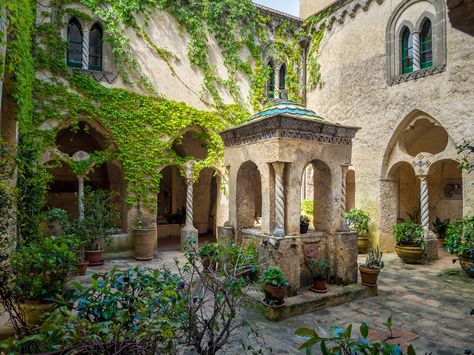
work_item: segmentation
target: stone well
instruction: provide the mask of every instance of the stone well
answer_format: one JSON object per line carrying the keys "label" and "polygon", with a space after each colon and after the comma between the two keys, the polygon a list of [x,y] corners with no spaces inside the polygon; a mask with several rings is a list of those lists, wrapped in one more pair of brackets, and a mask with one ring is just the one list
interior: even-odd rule
{"label": "stone well", "polygon": [[[329,123],[307,108],[291,101],[277,101],[255,115],[247,123],[220,133],[225,144],[224,157],[228,171],[229,193],[229,220],[226,224],[225,237],[229,240],[229,226],[234,227],[230,238],[240,243],[254,243],[260,255],[265,257],[271,264],[279,265],[287,275],[293,293],[300,288],[310,284],[311,278],[305,263],[305,255],[328,259],[331,265],[330,282],[346,284],[357,282],[357,235],[346,231],[343,215],[345,209],[345,176],[351,161],[352,140],[358,128]],[[300,234],[301,190],[303,171],[308,164],[312,164],[314,171],[314,205],[313,226],[307,234]]]}

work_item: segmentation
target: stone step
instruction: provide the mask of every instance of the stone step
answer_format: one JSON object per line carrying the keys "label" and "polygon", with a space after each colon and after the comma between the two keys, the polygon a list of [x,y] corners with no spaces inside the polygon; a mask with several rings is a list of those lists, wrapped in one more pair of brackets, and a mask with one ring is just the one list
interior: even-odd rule
{"label": "stone step", "polygon": [[268,306],[262,303],[263,297],[263,293],[258,291],[252,290],[249,294],[252,300],[245,304],[250,308],[255,309],[269,320],[274,321],[280,321],[288,318],[322,309],[328,307],[343,304],[354,300],[377,296],[378,294],[378,287],[367,287],[360,284],[352,284],[347,286],[327,285],[328,289],[328,293],[316,293],[311,291],[307,288],[303,289],[295,296],[285,298],[285,305],[278,307],[274,307]]}

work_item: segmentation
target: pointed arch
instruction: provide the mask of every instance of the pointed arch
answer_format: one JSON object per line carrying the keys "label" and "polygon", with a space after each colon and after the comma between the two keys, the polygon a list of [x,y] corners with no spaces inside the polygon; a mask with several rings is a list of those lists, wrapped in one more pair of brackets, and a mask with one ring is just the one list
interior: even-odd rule
{"label": "pointed arch", "polygon": [[103,55],[103,29],[99,23],[95,23],[91,28],[89,35],[89,70],[102,71]]}
{"label": "pointed arch", "polygon": [[68,46],[67,53],[67,65],[70,67],[82,68],[83,36],[82,26],[79,21],[75,18],[71,18],[68,24],[67,37],[67,42]]}

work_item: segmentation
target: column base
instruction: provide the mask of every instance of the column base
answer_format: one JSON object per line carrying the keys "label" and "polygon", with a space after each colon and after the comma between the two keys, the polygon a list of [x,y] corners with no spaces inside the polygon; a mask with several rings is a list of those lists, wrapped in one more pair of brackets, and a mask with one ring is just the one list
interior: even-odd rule
{"label": "column base", "polygon": [[181,239],[180,237],[181,250],[185,251],[184,250],[189,247],[196,248],[198,248],[198,230],[192,225],[185,225],[181,230]]}
{"label": "column base", "polygon": [[427,261],[432,261],[438,259],[438,243],[436,235],[431,231],[427,231],[425,234],[426,248],[424,252]]}

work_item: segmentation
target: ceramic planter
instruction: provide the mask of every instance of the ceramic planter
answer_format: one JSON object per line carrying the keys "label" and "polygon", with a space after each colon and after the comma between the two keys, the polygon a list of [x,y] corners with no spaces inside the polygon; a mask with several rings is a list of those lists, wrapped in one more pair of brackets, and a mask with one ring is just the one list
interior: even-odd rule
{"label": "ceramic planter", "polygon": [[85,275],[87,268],[89,264],[89,262],[88,260],[84,260],[84,262],[80,263],[76,263],[76,268],[77,266],[79,276],[81,276]]}
{"label": "ceramic planter", "polygon": [[300,223],[300,234],[306,234],[308,230],[309,226],[309,224]]}
{"label": "ceramic planter", "polygon": [[361,277],[361,284],[365,286],[371,287],[375,287],[377,284],[377,280],[379,272],[380,274],[380,269],[374,269],[366,268],[362,266],[359,266],[359,269]]}
{"label": "ceramic planter", "polygon": [[411,246],[395,245],[395,249],[397,254],[402,260],[404,263],[411,264],[416,264],[420,262],[422,258],[423,254],[423,250],[418,246]]}
{"label": "ceramic planter", "polygon": [[327,288],[326,283],[324,279],[317,278],[313,278],[313,286],[311,287],[310,288],[311,291],[318,293],[326,293],[328,289]]}
{"label": "ceramic planter", "polygon": [[45,318],[47,313],[53,312],[55,310],[56,302],[51,302],[40,300],[26,300],[25,303],[21,303],[19,306],[25,316],[25,321],[27,326],[40,326],[43,322]]}
{"label": "ceramic planter", "polygon": [[358,253],[361,254],[366,254],[368,251],[369,242],[369,238],[367,236],[363,235],[358,235]]}
{"label": "ceramic planter", "polygon": [[[262,284],[262,289],[264,292],[265,296],[265,300],[269,301],[273,301],[273,305],[278,306],[283,305],[284,303],[284,298],[287,292],[288,288],[288,286],[277,287],[269,285],[264,284],[263,286]],[[268,302],[263,301],[267,304]]]}
{"label": "ceramic planter", "polygon": [[469,277],[474,278],[474,259],[469,257],[465,255],[460,255],[458,256],[460,264],[463,270],[467,273]]}
{"label": "ceramic planter", "polygon": [[89,266],[95,266],[102,265],[104,264],[103,255],[103,250],[101,249],[99,250],[87,250],[83,253],[85,253],[85,259],[89,261]]}
{"label": "ceramic planter", "polygon": [[155,247],[157,238],[156,229],[152,228],[142,228],[138,229],[133,229],[134,241],[135,259],[138,260],[145,261],[152,260],[154,256]]}

